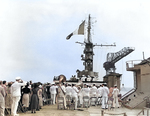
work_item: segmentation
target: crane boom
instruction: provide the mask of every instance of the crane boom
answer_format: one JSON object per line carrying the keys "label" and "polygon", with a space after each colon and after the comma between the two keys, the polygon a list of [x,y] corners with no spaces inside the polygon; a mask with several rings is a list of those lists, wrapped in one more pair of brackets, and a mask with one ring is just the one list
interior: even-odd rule
{"label": "crane boom", "polygon": [[104,69],[105,67],[106,73],[107,74],[109,74],[111,72],[115,72],[116,68],[115,67],[115,63],[123,58],[129,54],[133,51],[134,51],[134,48],[129,47],[125,47],[119,51],[115,53],[108,53],[107,56],[107,60],[103,65]]}

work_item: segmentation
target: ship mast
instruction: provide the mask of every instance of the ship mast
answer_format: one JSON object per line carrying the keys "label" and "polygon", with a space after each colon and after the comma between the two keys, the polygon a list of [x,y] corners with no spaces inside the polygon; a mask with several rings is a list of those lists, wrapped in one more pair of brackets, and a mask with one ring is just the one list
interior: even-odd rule
{"label": "ship mast", "polygon": [[85,49],[84,50],[85,58],[81,60],[84,60],[85,70],[88,71],[93,71],[93,54],[94,56],[93,49],[93,44],[91,40],[91,18],[89,14],[88,20],[87,33],[88,31],[87,36],[87,41],[85,41]]}
{"label": "ship mast", "polygon": [[79,42],[75,42],[81,44],[81,45],[85,45],[85,47],[82,56],[81,54],[82,59],[80,59],[84,61],[83,64],[85,67],[86,68],[82,71],[81,72],[78,68],[77,70],[76,73],[77,71],[77,75],[80,79],[81,78],[84,76],[88,77],[89,76],[93,78],[96,77],[97,79],[98,75],[98,72],[93,72],[93,55],[94,57],[93,47],[98,46],[102,46],[100,47],[105,46],[117,46],[115,45],[104,45],[100,44],[102,45],[96,45],[98,44],[93,45],[91,35],[91,18],[89,14],[87,25],[87,34],[86,38],[87,37],[84,42],[84,43]]}

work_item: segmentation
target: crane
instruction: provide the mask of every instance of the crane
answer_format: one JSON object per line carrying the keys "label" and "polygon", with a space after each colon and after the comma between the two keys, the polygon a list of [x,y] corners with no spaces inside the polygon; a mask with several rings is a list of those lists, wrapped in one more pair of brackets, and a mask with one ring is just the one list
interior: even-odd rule
{"label": "crane", "polygon": [[103,65],[104,69],[105,67],[106,73],[106,74],[110,74],[111,72],[115,72],[116,68],[115,67],[115,63],[117,62],[129,54],[134,51],[134,48],[130,47],[125,47],[119,51],[115,53],[108,53],[107,56],[107,60]]}

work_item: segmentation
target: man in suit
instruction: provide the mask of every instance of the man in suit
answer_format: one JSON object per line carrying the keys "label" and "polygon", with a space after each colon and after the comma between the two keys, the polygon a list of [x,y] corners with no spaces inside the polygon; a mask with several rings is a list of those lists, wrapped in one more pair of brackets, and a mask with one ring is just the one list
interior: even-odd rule
{"label": "man in suit", "polygon": [[16,82],[12,84],[11,89],[12,100],[11,113],[12,116],[17,116],[18,115],[17,112],[18,105],[21,95],[21,86],[27,85],[26,84],[26,82],[22,81],[20,77],[16,77]]}
{"label": "man in suit", "polygon": [[0,116],[4,116],[5,105],[5,101],[4,96],[5,98],[5,92],[3,87],[2,86],[2,81],[0,81]]}

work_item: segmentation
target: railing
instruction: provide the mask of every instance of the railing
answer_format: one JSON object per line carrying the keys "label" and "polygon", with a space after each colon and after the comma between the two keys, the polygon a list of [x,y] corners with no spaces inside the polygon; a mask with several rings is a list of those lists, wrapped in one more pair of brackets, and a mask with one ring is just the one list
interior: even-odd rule
{"label": "railing", "polygon": [[132,61],[127,61],[126,64],[126,69],[131,68],[132,68],[137,64],[141,62],[143,60],[130,60]]}
{"label": "railing", "polygon": [[136,115],[139,116],[142,112],[144,116],[144,111],[146,108],[147,112],[147,115],[145,116],[149,116],[149,110],[150,108],[145,107]]}
{"label": "railing", "polygon": [[121,99],[124,99],[125,97],[131,95],[134,91],[135,93],[136,88],[134,88],[132,89],[122,96]]}

